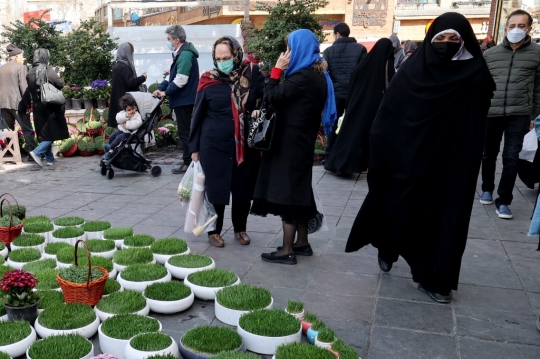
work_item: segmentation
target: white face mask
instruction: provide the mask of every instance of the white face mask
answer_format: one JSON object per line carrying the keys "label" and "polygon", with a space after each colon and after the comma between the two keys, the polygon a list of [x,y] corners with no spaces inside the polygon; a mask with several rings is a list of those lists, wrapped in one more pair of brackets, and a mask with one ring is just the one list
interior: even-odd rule
{"label": "white face mask", "polygon": [[507,32],[507,38],[510,43],[518,43],[522,41],[525,37],[527,32],[518,28],[515,28]]}

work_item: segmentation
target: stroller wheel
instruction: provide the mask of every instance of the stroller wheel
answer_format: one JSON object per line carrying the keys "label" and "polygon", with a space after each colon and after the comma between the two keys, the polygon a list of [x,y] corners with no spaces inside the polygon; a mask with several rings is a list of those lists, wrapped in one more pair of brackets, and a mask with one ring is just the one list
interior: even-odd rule
{"label": "stroller wheel", "polygon": [[108,176],[107,177],[109,180],[113,179],[114,175],[114,170],[111,168],[108,173]]}
{"label": "stroller wheel", "polygon": [[106,165],[102,163],[101,166],[101,170],[100,172],[102,176],[105,176],[107,173],[107,169]]}
{"label": "stroller wheel", "polygon": [[162,172],[162,170],[160,166],[153,166],[151,169],[151,175],[154,177],[159,177]]}

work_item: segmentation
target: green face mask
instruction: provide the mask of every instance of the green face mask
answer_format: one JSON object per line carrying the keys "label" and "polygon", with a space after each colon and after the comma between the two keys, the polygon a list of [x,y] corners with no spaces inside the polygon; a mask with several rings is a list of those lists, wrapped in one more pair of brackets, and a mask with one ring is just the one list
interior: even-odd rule
{"label": "green face mask", "polygon": [[217,62],[217,66],[220,71],[226,74],[228,74],[233,70],[234,66],[234,59],[229,59],[229,60],[222,62]]}

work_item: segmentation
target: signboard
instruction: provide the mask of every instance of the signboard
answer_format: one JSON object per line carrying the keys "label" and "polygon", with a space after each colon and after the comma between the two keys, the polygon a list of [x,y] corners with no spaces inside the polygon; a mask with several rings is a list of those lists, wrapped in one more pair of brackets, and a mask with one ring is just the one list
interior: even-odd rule
{"label": "signboard", "polygon": [[23,23],[27,23],[31,18],[35,18],[38,19],[42,16],[43,21],[48,22],[52,21],[51,20],[49,9],[41,9],[43,10],[32,11],[23,13]]}
{"label": "signboard", "polygon": [[375,26],[382,27],[388,23],[386,19],[388,15],[387,11],[388,9],[388,0],[354,0],[353,17],[353,26],[363,26],[364,28],[368,28],[371,26]]}

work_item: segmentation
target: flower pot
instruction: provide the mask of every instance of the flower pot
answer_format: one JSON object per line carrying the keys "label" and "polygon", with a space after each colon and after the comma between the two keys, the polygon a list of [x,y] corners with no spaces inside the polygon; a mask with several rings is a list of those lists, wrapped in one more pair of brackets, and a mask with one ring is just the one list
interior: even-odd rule
{"label": "flower pot", "polygon": [[172,337],[172,342],[169,347],[159,351],[148,352],[146,351],[140,351],[133,348],[130,344],[131,339],[125,347],[124,355],[126,359],[145,359],[151,356],[157,355],[172,354],[176,359],[180,354],[178,346],[175,340]]}
{"label": "flower pot", "polygon": [[[95,307],[94,309],[98,317],[102,322],[108,318],[115,316],[117,314],[112,313],[104,312]],[[146,316],[150,313],[150,308],[148,302],[147,302],[145,307],[139,311],[138,311],[133,314],[136,314]]]}
{"label": "flower pot", "polygon": [[[233,326],[236,326],[240,317],[244,314],[251,311],[244,311],[232,309],[223,306],[219,303],[217,299],[215,301],[215,315],[217,319],[223,323]],[[273,309],[273,298],[271,298],[271,303],[263,309]]]}
{"label": "flower pot", "polygon": [[289,343],[296,342],[300,342],[301,338],[302,330],[300,326],[298,332],[294,334],[288,336],[278,337],[267,337],[254,334],[248,332],[243,329],[238,324],[237,331],[242,337],[244,341],[245,348],[250,351],[261,354],[270,355],[274,354],[278,346]]}
{"label": "flower pot", "polygon": [[89,253],[93,256],[98,256],[113,260],[112,259],[114,254],[117,250],[115,247],[114,249],[109,251],[103,252],[91,252]]}
{"label": "flower pot", "polygon": [[301,321],[302,329],[303,334],[305,335],[307,334],[307,330],[312,326],[312,323],[307,322],[302,319]]}
{"label": "flower pot", "polygon": [[105,109],[107,105],[107,99],[97,99],[97,108],[100,109]]}
{"label": "flower pot", "polygon": [[[98,328],[99,345],[102,352],[105,353],[111,354],[119,359],[126,359],[124,354],[125,348],[128,343],[131,339],[116,339],[108,336],[103,333],[101,329],[102,327],[102,323]],[[162,327],[161,323],[158,320],[159,324],[159,331],[161,331]]]}
{"label": "flower pot", "polygon": [[53,223],[53,231],[57,229],[59,229],[67,227],[81,227],[82,225],[83,224],[72,226],[60,226]]}
{"label": "flower pot", "polygon": [[[113,267],[120,273],[126,268],[127,268],[127,266],[121,265],[114,262],[113,263]],[[155,264],[156,262],[154,258],[152,261],[148,263],[143,263],[146,264]]]}
{"label": "flower pot", "polygon": [[51,234],[49,241],[50,243],[61,242],[67,243],[74,246],[78,240],[84,240],[86,239],[84,235],[78,237],[66,238],[57,238],[55,237]]}
{"label": "flower pot", "polygon": [[[94,357],[94,347],[92,343],[91,351],[90,349],[89,353],[81,358],[79,359],[92,359],[90,358]],[[32,359],[30,355],[29,354],[29,347],[26,351],[26,358],[28,359]],[[38,359],[40,358],[36,358],[34,359]]]}
{"label": "flower pot", "polygon": [[113,267],[113,269],[110,273],[109,271],[109,278],[112,279],[116,279],[116,278],[118,274],[118,273],[117,269]]}
{"label": "flower pot", "polygon": [[308,341],[310,344],[314,344],[315,343],[315,339],[318,334],[318,331],[313,330],[311,327],[309,327],[306,332],[306,336]]}
{"label": "flower pot", "polygon": [[122,249],[123,244],[124,240],[125,239],[116,239],[118,240],[114,240],[116,248],[118,249]]}
{"label": "flower pot", "polygon": [[5,246],[4,249],[3,248],[0,252],[0,256],[4,257],[5,258],[6,258],[9,252],[7,246]]}
{"label": "flower pot", "polygon": [[189,308],[193,304],[195,296],[193,292],[187,297],[179,300],[171,301],[162,301],[151,299],[145,297],[149,306],[151,311],[157,313],[168,314],[180,312],[185,310]]}
{"label": "flower pot", "polygon": [[[49,232],[36,233],[32,233],[35,234],[40,235],[44,237],[45,239],[45,243],[49,242],[50,238],[51,238],[52,234],[53,231],[47,231]],[[21,232],[22,233],[28,233],[24,231],[24,226]],[[12,249],[13,251],[13,248]]]}
{"label": "flower pot", "polygon": [[94,103],[93,99],[88,99],[90,100],[84,100],[84,108],[86,109],[90,109],[94,107]]}
{"label": "flower pot", "polygon": [[53,254],[49,254],[44,252],[42,254],[42,259],[55,259],[56,261],[57,256]]}
{"label": "flower pot", "polygon": [[150,246],[130,246],[124,245],[122,242],[122,247],[120,248],[124,249],[137,248],[146,248],[150,249],[152,247]]}
{"label": "flower pot", "polygon": [[71,99],[71,103],[73,111],[74,110],[78,110],[82,109],[82,100],[80,99]]}
{"label": "flower pot", "polygon": [[142,293],[146,288],[148,286],[154,283],[163,282],[167,282],[171,280],[172,278],[171,273],[167,272],[166,276],[162,278],[156,280],[150,281],[142,281],[140,282],[128,281],[122,278],[121,274],[122,273],[118,274],[117,281],[121,284],[124,289],[129,290],[133,290]]}
{"label": "flower pot", "polygon": [[65,263],[59,262],[57,259],[57,268],[62,269],[71,267],[74,263]]}
{"label": "flower pot", "polygon": [[8,319],[9,320],[24,320],[28,322],[32,325],[35,321],[38,315],[37,308],[38,310],[39,299],[37,302],[31,305],[24,307],[12,307],[5,304],[4,305]]}
{"label": "flower pot", "polygon": [[29,336],[15,343],[2,346],[0,346],[0,352],[6,352],[10,357],[15,358],[21,356],[26,353],[26,351],[30,346],[31,344],[35,342],[37,338],[35,329],[31,327],[31,332]]}
{"label": "flower pot", "polygon": [[314,342],[315,346],[326,349],[331,349],[333,342],[332,343],[328,343],[322,342],[317,339],[317,337],[315,337],[315,341]]}
{"label": "flower pot", "polygon": [[[212,357],[216,355],[217,354],[209,354],[197,352],[184,346],[182,342],[183,338],[183,335],[180,339],[179,344],[180,357],[186,359],[207,359]],[[242,341],[242,343],[238,348],[234,349],[234,351],[239,352],[244,350],[244,344]]]}
{"label": "flower pot", "polygon": [[[195,295],[198,298],[204,300],[215,300],[216,292],[225,287],[205,287],[193,284],[194,283],[189,282],[187,276],[184,280],[184,284],[190,287],[192,291]],[[238,278],[236,282],[231,285],[236,285],[240,284],[240,279]]]}
{"label": "flower pot", "polygon": [[297,313],[290,313],[285,307],[285,312],[286,312],[291,315],[295,317],[297,319],[301,321],[302,321],[304,314],[304,310],[301,311],[303,312]]}
{"label": "flower pot", "polygon": [[[22,268],[26,263],[30,263],[28,262],[18,262],[12,261],[8,256],[7,262],[6,260],[7,265],[12,267],[15,269],[22,269]],[[43,255],[41,258],[37,259],[38,260],[42,259]]]}
{"label": "flower pot", "polygon": [[184,279],[190,274],[199,271],[203,270],[212,269],[216,267],[215,262],[212,258],[212,263],[209,265],[204,267],[196,268],[189,268],[177,267],[169,264],[168,259],[165,263],[165,266],[174,278],[180,279]]}
{"label": "flower pot", "polygon": [[86,239],[102,239],[104,231],[94,231],[96,232],[85,231]]}
{"label": "flower pot", "polygon": [[43,326],[39,323],[39,317],[35,322],[34,326],[38,335],[42,338],[48,337],[52,335],[78,334],[88,339],[89,339],[96,333],[100,323],[98,316],[97,315],[94,321],[88,325],[81,328],[72,329],[68,330],[60,330],[50,329]]}
{"label": "flower pot", "polygon": [[29,248],[38,249],[43,255],[44,248],[46,244],[46,242],[38,245],[28,246],[17,246],[12,243],[11,246],[11,250],[22,249]]}
{"label": "flower pot", "polygon": [[180,255],[186,255],[191,253],[189,246],[188,248],[185,252],[176,254],[169,255],[165,254],[159,254],[153,253],[154,259],[155,259],[157,263],[164,265],[167,261],[167,260],[173,256]]}
{"label": "flower pot", "polygon": [[65,100],[65,110],[71,110],[72,108],[72,103],[71,99],[67,98]]}

